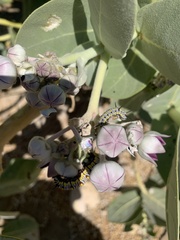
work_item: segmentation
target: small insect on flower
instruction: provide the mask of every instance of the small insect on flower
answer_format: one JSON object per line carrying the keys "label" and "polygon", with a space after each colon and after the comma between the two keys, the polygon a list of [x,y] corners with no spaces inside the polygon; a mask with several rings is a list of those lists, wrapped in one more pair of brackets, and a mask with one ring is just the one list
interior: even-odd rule
{"label": "small insect on flower", "polygon": [[121,109],[121,107],[113,107],[115,108],[111,108],[106,111],[105,112],[101,117],[100,116],[99,122],[97,126],[106,124],[109,120],[111,118],[115,117],[120,121],[126,120],[127,119],[126,112]]}

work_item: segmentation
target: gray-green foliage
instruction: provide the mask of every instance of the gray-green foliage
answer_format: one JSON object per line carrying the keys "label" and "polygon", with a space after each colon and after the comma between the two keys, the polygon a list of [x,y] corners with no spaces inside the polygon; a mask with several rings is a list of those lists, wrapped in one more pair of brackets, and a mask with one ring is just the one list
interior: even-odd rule
{"label": "gray-green foliage", "polygon": [[[102,96],[117,100],[125,100],[124,103],[127,106],[132,104],[134,108],[139,109],[143,101],[143,109],[147,111],[152,119],[161,120],[169,111],[173,107],[178,113],[180,110],[179,92],[180,76],[180,30],[179,26],[180,18],[180,0],[139,0],[138,2],[135,0],[88,0],[74,0],[52,0],[36,10],[27,18],[17,36],[16,42],[22,45],[26,50],[28,55],[35,57],[39,54],[43,54],[47,51],[53,51],[60,57],[66,54],[81,51],[98,44],[103,45],[104,49],[112,56],[108,64],[108,68],[102,90]],[[178,177],[177,170],[179,159],[178,149],[174,158],[168,182],[168,191],[166,204],[168,213],[165,218],[165,189],[150,188],[150,191],[139,194],[135,191],[131,191],[121,195],[114,202],[108,209],[109,217],[110,221],[131,223],[142,221],[142,214],[144,211],[153,223],[158,223],[157,219],[165,221],[167,216],[167,227],[169,234],[171,240],[178,240],[178,234],[179,220],[177,199],[178,195]],[[155,72],[159,72],[176,84],[167,91],[159,89],[160,87],[155,85],[156,90],[150,88],[150,82],[154,75],[156,78]],[[93,86],[93,80],[96,73],[99,57],[89,60],[84,68],[87,73],[87,84]],[[5,192],[0,195],[8,195],[16,193],[3,187],[14,183],[8,179],[3,180],[3,175],[0,180],[0,188]],[[25,180],[18,179],[21,183],[14,182],[15,186],[22,184],[17,191],[21,190]],[[52,25],[47,22],[52,18],[59,23]],[[145,101],[155,95],[158,95],[146,102]],[[171,209],[172,201],[176,202]],[[172,227],[177,230],[174,232]],[[169,169],[165,172],[169,173]]]}
{"label": "gray-green foliage", "polygon": [[9,164],[9,165],[1,175],[0,178],[0,197],[4,197],[23,192],[28,189],[31,185],[36,179],[40,171],[38,167],[38,161],[36,160],[13,159],[12,159]]}
{"label": "gray-green foliage", "polygon": [[169,239],[174,240],[180,239],[179,238],[179,226],[180,222],[179,213],[179,170],[180,150],[180,131],[178,134],[176,146],[176,150],[174,156],[172,165],[167,183],[166,209],[167,225]]}
{"label": "gray-green foliage", "polygon": [[180,67],[179,63],[180,59],[180,41],[179,43],[180,35],[180,30],[177,26],[180,21],[180,1],[178,0],[168,1],[170,0],[162,0],[164,1],[159,1],[152,4],[149,4],[139,10],[137,18],[138,22],[138,26],[137,30],[139,35],[139,40],[137,44],[138,49],[149,59],[160,72],[173,81],[178,84],[180,84],[179,76],[180,74]]}

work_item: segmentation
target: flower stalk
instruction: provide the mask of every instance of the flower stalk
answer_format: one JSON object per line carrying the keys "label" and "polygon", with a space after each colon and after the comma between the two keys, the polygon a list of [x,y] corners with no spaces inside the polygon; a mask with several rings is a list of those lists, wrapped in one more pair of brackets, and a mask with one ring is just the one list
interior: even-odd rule
{"label": "flower stalk", "polygon": [[79,58],[82,58],[87,64],[88,60],[89,60],[94,58],[98,56],[104,52],[104,49],[102,45],[99,45],[89,48],[86,50],[80,52],[68,54],[63,56],[60,58],[59,59],[60,63],[64,66],[69,65],[76,62]]}
{"label": "flower stalk", "polygon": [[82,118],[85,122],[89,122],[90,120],[95,118],[98,113],[99,100],[101,95],[101,92],[107,68],[110,57],[110,55],[106,52],[104,52],[101,56],[98,67],[96,75],[94,82],[92,91],[88,107],[87,111]]}
{"label": "flower stalk", "polygon": [[180,126],[180,112],[176,110],[176,108],[175,107],[171,107],[167,112],[170,118],[179,126]]}

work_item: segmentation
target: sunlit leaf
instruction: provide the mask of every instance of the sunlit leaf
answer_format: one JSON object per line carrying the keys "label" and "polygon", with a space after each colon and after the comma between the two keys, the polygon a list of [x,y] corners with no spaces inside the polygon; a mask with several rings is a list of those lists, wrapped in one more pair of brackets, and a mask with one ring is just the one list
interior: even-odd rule
{"label": "sunlit leaf", "polygon": [[121,194],[109,205],[108,210],[108,217],[109,221],[113,222],[122,223],[128,222],[139,215],[139,212],[141,212],[141,198],[134,189],[132,191],[125,193]]}
{"label": "sunlit leaf", "polygon": [[167,185],[167,191],[166,204],[167,212],[166,210],[167,223],[167,227],[169,239],[174,240],[178,240],[179,238],[179,226],[180,222],[179,215],[179,172],[178,174],[179,169],[180,149],[180,130],[179,132],[176,145],[176,149],[173,161],[168,180]]}
{"label": "sunlit leaf", "polygon": [[110,0],[112,1],[106,0],[88,0],[91,14],[91,22],[97,37],[100,42],[104,45],[107,52],[115,58],[122,58],[125,54],[130,45],[133,38],[135,26],[136,19],[137,5],[137,1],[133,0]]}
{"label": "sunlit leaf", "polygon": [[163,113],[164,114],[168,112],[167,111],[170,107],[174,106],[176,109],[176,110],[180,112],[180,86],[176,85],[175,85],[172,87],[167,91],[161,94],[160,94],[153,98],[143,104],[142,108],[148,112],[153,119],[159,119]]}
{"label": "sunlit leaf", "polygon": [[[16,43],[22,45],[26,49],[28,56],[37,56],[38,53],[44,54],[47,51],[51,51],[56,52],[57,56],[61,56],[72,51],[75,46],[87,41],[91,40],[95,40],[94,32],[90,23],[90,15],[87,0],[74,0],[76,1],[68,0],[52,0],[39,8],[32,13],[27,19],[24,23],[17,36]],[[54,21],[54,25],[50,23]],[[56,18],[57,20],[57,27],[56,24]]]}
{"label": "sunlit leaf", "polygon": [[5,170],[0,177],[0,196],[3,197],[8,196],[22,192],[26,190],[27,190],[36,179],[40,171],[38,167],[39,162],[36,160],[15,159],[12,159],[9,165]]}
{"label": "sunlit leaf", "polygon": [[102,94],[105,97],[116,99],[125,99],[130,97],[141,91],[142,89],[146,87],[147,83],[151,80],[155,73],[155,69],[154,69],[144,61],[143,61],[135,50],[129,50],[126,57],[122,60],[111,59],[109,63],[108,68],[107,74],[103,85]]}
{"label": "sunlit leaf", "polygon": [[149,4],[139,10],[137,19],[138,23],[139,40],[137,46],[140,51],[145,55],[160,72],[171,80],[180,85],[180,63],[180,30],[179,26],[180,18],[180,1],[178,0],[168,1],[170,0],[162,0],[164,1],[159,1],[152,4]]}

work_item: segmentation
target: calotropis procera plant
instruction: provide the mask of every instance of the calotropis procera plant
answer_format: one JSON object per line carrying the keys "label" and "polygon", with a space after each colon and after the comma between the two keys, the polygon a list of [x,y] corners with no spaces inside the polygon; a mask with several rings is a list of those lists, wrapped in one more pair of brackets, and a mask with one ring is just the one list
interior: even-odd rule
{"label": "calotropis procera plant", "polygon": [[[29,140],[28,150],[32,157],[36,159],[40,168],[48,167],[48,177],[53,178],[57,187],[67,190],[78,188],[88,180],[92,182],[98,191],[103,192],[117,190],[124,184],[124,177],[128,176],[128,172],[121,164],[121,153],[128,151],[133,160],[133,164],[138,185],[140,191],[132,190],[122,194],[109,208],[109,220],[116,222],[122,222],[130,225],[134,223],[141,223],[147,230],[151,224],[158,224],[158,219],[167,223],[169,238],[173,240],[177,240],[179,234],[178,195],[178,154],[179,138],[176,130],[179,125],[179,105],[179,80],[180,70],[179,66],[180,46],[179,42],[180,32],[178,25],[180,13],[180,5],[179,0],[147,1],[125,0],[86,0],[82,1],[60,0],[52,0],[42,6],[32,13],[23,24],[16,37],[16,44],[7,50],[7,56],[0,56],[0,89],[7,91],[17,82],[26,90],[25,97],[28,103],[25,107],[5,121],[0,128],[0,148],[10,141],[13,136],[28,125],[34,118],[40,114],[51,119],[51,113],[57,113],[59,105],[65,105],[67,95],[76,96],[85,84],[93,87],[88,107],[85,114],[69,120],[69,126],[49,137],[33,136]],[[155,184],[150,189],[143,183],[135,160],[138,155],[156,166],[164,182],[160,187],[154,179]],[[98,107],[101,95],[123,107],[112,107],[99,117]],[[144,111],[148,112],[152,130],[144,132],[142,121],[146,121]],[[60,137],[68,131],[72,131],[74,137],[60,142]],[[0,179],[0,189],[6,182],[6,168],[4,172],[1,165],[2,175]],[[164,188],[167,182],[167,200],[165,212],[165,193]],[[21,192],[22,188],[15,185],[13,193]],[[3,196],[13,194],[6,190]],[[178,142],[175,152],[174,141]],[[167,146],[163,138],[167,138]],[[34,160],[30,161],[35,164]]]}

